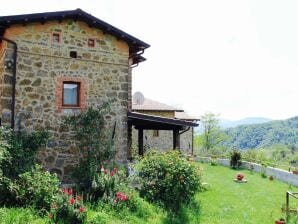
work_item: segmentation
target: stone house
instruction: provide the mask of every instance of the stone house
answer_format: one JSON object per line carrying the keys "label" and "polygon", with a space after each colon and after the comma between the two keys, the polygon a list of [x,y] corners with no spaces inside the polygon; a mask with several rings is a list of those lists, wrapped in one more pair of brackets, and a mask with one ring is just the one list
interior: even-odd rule
{"label": "stone house", "polygon": [[[176,108],[144,97],[141,92],[137,92],[133,95],[132,102],[132,111],[144,114],[175,119],[179,120],[183,120],[195,123],[198,119],[190,116],[181,109]],[[143,138],[145,148],[159,149],[165,151],[173,149],[173,134],[171,130],[144,130],[144,140]],[[194,127],[189,126],[186,130],[184,130],[179,133],[180,137],[180,144],[179,148],[183,151],[188,154],[193,154],[193,143]],[[134,127],[132,137],[133,146],[136,147],[137,143],[137,131]]]}
{"label": "stone house", "polygon": [[8,125],[16,129],[37,130],[41,128],[47,128],[51,134],[52,138],[46,147],[39,150],[38,155],[39,162],[47,169],[56,173],[64,180],[68,180],[73,167],[77,165],[82,154],[67,126],[63,126],[63,118],[67,115],[77,113],[91,106],[95,107],[110,99],[114,99],[110,113],[105,118],[108,128],[112,129],[116,123],[115,140],[115,147],[117,151],[117,160],[125,164],[129,155],[132,142],[132,126],[136,127],[139,131],[139,153],[142,154],[142,129],[152,129],[163,128],[174,132],[174,142],[179,142],[179,130],[183,130],[195,123],[166,118],[160,119],[150,115],[140,114],[131,111],[131,91],[132,69],[145,59],[142,55],[148,44],[93,16],[79,9],[74,10],[0,17],[0,117],[1,125]]}
{"label": "stone house", "polygon": [[0,98],[0,116],[2,125],[9,125],[14,128],[32,130],[45,127],[50,131],[52,138],[45,149],[40,150],[38,158],[46,168],[59,174],[61,178],[66,177],[77,163],[82,155],[74,140],[70,137],[68,128],[62,125],[62,120],[65,115],[81,111],[90,106],[97,106],[110,99],[116,99],[112,106],[112,112],[105,118],[109,128],[116,123],[115,146],[118,151],[117,157],[121,162],[125,162],[127,157],[127,113],[130,107],[132,67],[145,60],[141,55],[149,45],[142,41],[81,10],[76,10],[0,17]]}

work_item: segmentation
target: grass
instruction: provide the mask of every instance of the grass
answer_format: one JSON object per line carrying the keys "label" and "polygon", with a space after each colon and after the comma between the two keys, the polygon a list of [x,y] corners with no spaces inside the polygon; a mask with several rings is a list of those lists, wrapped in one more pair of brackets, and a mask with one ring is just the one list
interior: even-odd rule
{"label": "grass", "polygon": [[[282,204],[285,203],[285,192],[289,190],[294,192],[298,192],[298,188],[293,187],[275,180],[271,181],[262,177],[256,173],[251,174],[249,171],[241,170],[248,182],[244,184],[235,183],[233,180],[237,172],[240,172],[221,166],[212,166],[208,164],[198,164],[203,170],[203,181],[208,183],[208,191],[198,192],[193,203],[186,204],[176,216],[166,211],[157,205],[151,204],[138,197],[137,200],[138,206],[133,212],[124,207],[121,211],[114,211],[109,205],[102,203],[96,206],[87,205],[88,223],[97,224],[107,224],[111,223],[116,224],[143,224],[147,223],[160,224],[181,224],[179,223],[201,224],[273,224],[275,219],[282,216],[281,209]],[[39,217],[34,210],[27,208],[0,208],[0,223],[10,224],[46,223],[46,218]],[[291,200],[293,207],[298,207],[298,201]],[[298,224],[297,221],[292,220],[289,224]]]}
{"label": "grass", "polygon": [[3,224],[42,224],[46,223],[45,220],[38,216],[34,210],[29,208],[0,208],[0,223]]}
{"label": "grass", "polygon": [[[257,173],[251,173],[245,170],[241,170],[248,182],[246,183],[235,183],[233,180],[238,171],[220,166],[211,166],[208,164],[201,164],[204,175],[204,181],[208,183],[210,189],[197,195],[196,200],[200,201],[201,206],[200,223],[221,224],[256,224],[272,224],[276,218],[282,217],[281,207],[285,202],[285,195],[287,190],[298,192],[298,188],[292,187],[284,183],[275,180],[270,182],[267,178],[263,178]],[[292,200],[292,206],[298,208],[297,200]]]}

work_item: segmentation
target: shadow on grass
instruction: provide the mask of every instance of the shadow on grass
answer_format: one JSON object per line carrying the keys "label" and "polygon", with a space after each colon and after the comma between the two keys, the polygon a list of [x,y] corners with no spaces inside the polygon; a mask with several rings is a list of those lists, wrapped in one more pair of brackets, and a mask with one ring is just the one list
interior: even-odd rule
{"label": "shadow on grass", "polygon": [[173,224],[190,223],[194,223],[199,224],[200,222],[200,205],[197,201],[193,201],[188,204],[181,207],[178,212],[175,213],[173,212],[168,211],[168,213],[167,217],[162,220],[162,223],[165,224]]}

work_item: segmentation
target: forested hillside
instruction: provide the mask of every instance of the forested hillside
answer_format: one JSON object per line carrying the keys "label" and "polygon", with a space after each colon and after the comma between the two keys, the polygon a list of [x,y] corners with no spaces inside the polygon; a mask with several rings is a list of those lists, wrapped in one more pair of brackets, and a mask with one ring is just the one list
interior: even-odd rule
{"label": "forested hillside", "polygon": [[239,149],[243,149],[260,148],[267,147],[276,144],[285,144],[289,146],[289,147],[298,145],[298,116],[285,120],[273,121],[261,124],[247,125],[242,125],[234,128],[230,128],[223,131],[229,136],[228,140],[223,141],[223,145],[230,148],[234,147]]}

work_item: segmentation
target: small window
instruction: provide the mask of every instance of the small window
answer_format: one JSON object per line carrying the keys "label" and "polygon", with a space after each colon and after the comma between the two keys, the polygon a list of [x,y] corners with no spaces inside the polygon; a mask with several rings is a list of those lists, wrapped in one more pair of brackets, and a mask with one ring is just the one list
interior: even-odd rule
{"label": "small window", "polygon": [[95,47],[95,39],[89,38],[88,41],[88,47]]}
{"label": "small window", "polygon": [[65,106],[70,106],[79,107],[79,97],[80,87],[80,83],[76,82],[63,82],[63,99],[62,105]]}
{"label": "small window", "polygon": [[61,38],[60,33],[53,33],[52,36],[52,42],[54,43],[58,43],[58,45],[61,41]]}
{"label": "small window", "polygon": [[75,51],[70,51],[70,57],[73,58],[77,58],[77,52]]}
{"label": "small window", "polygon": [[153,130],[153,137],[159,137],[159,130]]}

